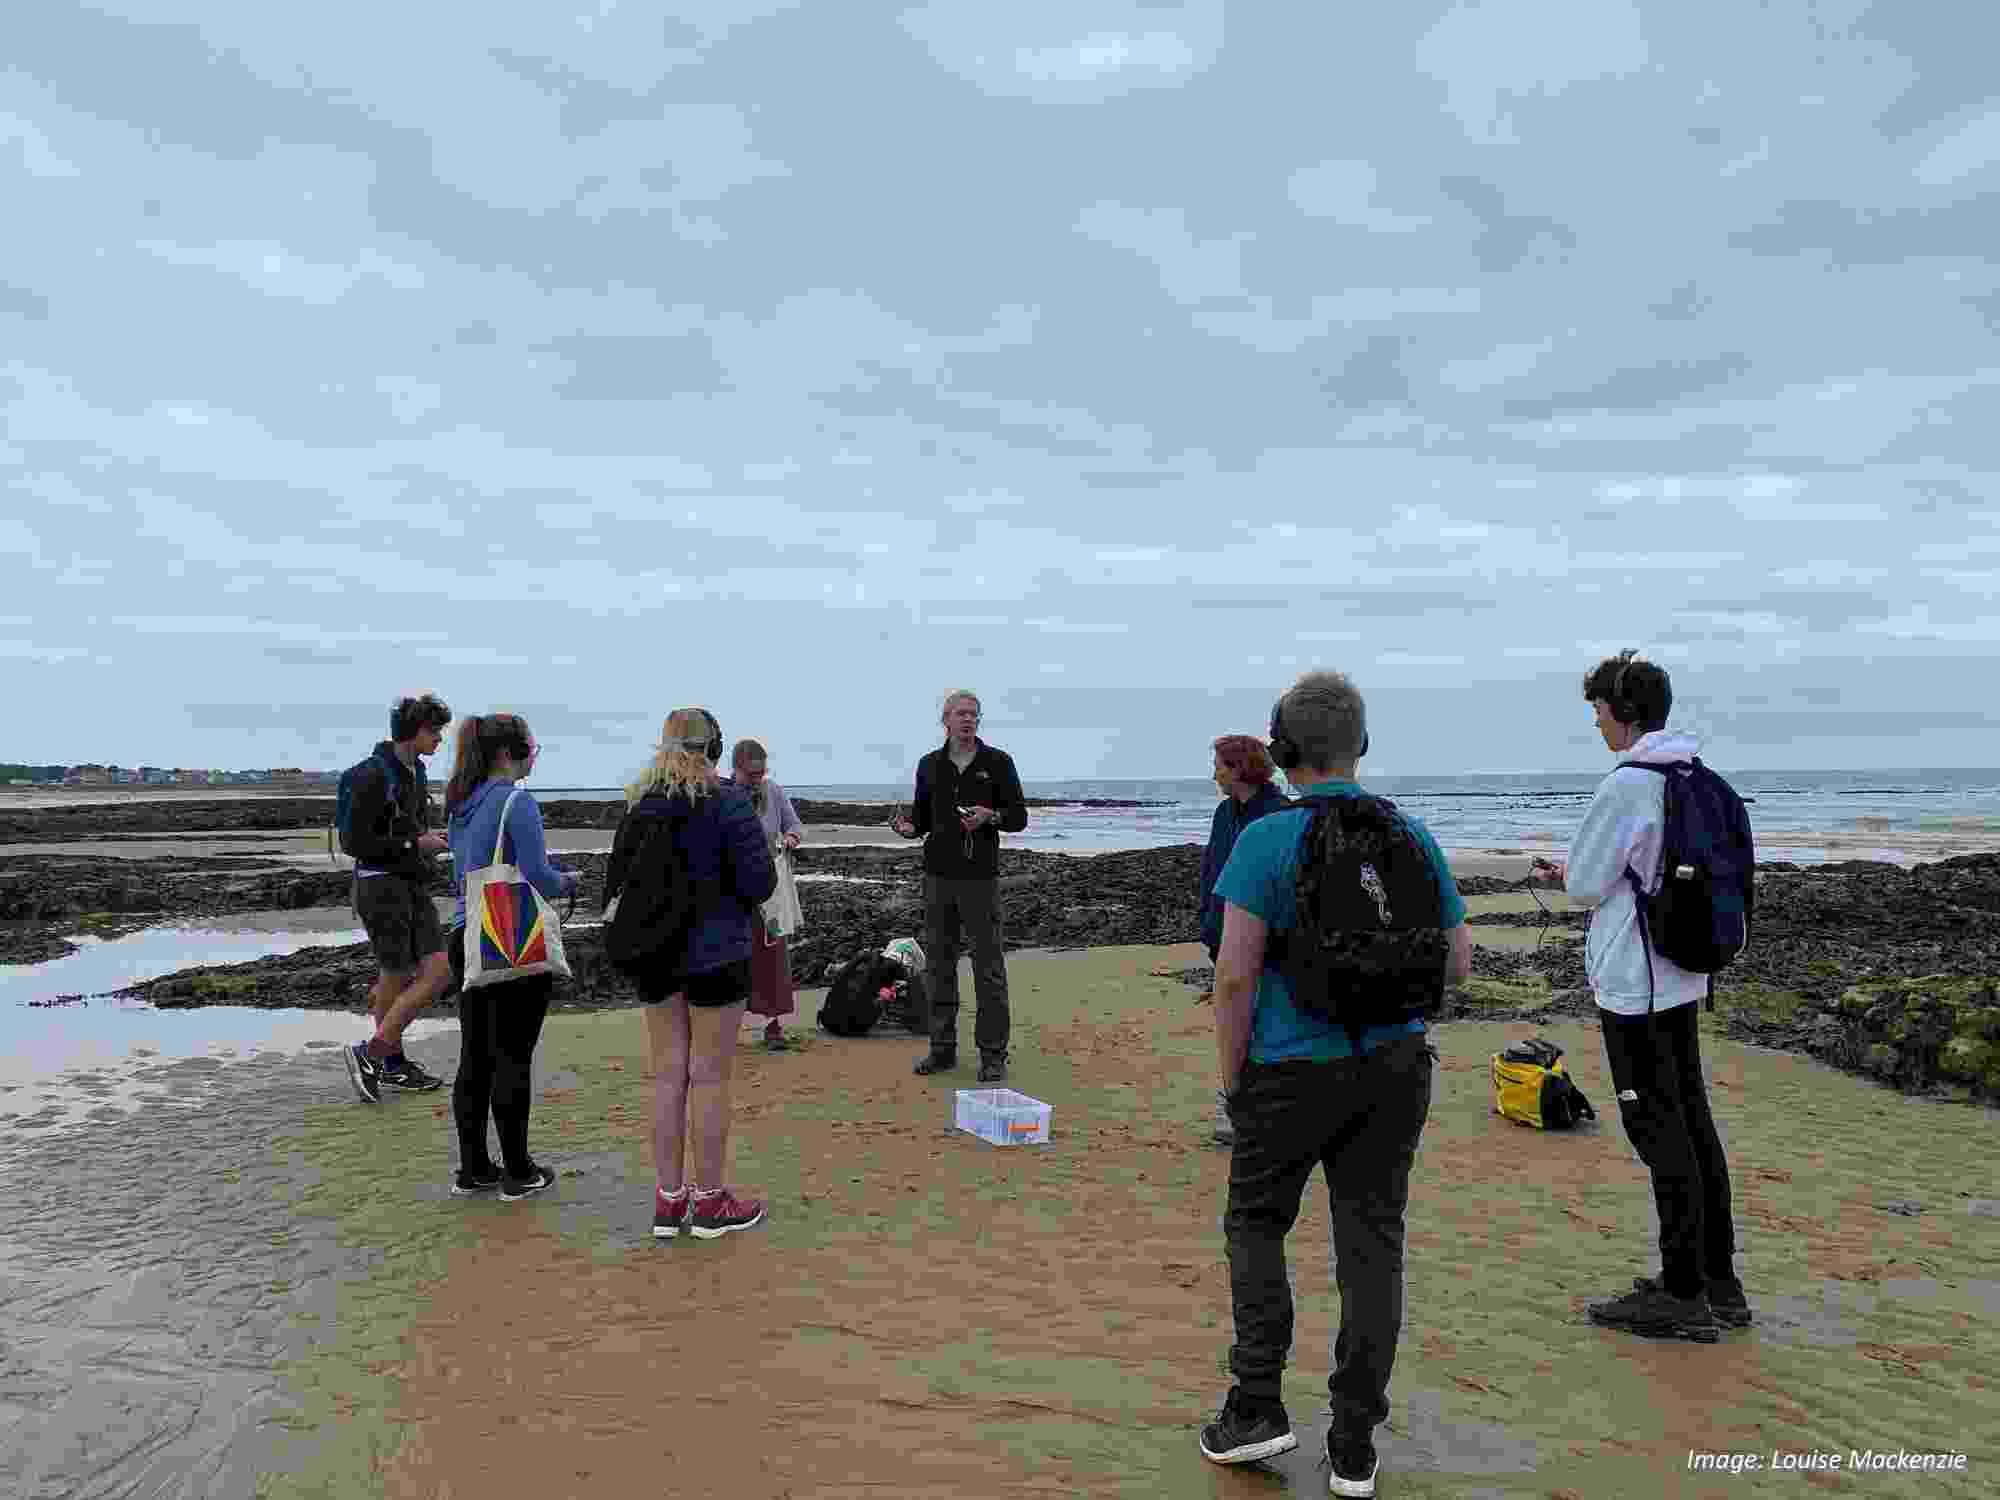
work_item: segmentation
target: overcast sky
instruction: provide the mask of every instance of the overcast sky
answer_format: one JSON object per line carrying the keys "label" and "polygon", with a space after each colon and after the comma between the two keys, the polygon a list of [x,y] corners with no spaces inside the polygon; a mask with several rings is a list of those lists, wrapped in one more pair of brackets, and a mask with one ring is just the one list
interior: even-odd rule
{"label": "overcast sky", "polygon": [[621,780],[644,759],[668,708],[695,701],[770,745],[780,781],[897,781],[935,740],[941,691],[971,685],[1026,778],[1204,775],[1215,734],[1260,730],[1275,691],[1315,664],[1349,670],[1369,699],[1375,774],[1597,769],[1607,761],[1579,689],[1583,670],[1628,643],[1663,661],[1720,768],[1995,766],[2000,559],[1996,25],[1948,4],[1565,0],[1289,6],[1028,0],[877,4],[207,3],[41,0],[9,24],[0,62],[0,477],[0,679],[8,706],[0,759],[336,767],[366,752],[397,692],[435,689],[460,711],[524,710],[545,744],[545,785]]}

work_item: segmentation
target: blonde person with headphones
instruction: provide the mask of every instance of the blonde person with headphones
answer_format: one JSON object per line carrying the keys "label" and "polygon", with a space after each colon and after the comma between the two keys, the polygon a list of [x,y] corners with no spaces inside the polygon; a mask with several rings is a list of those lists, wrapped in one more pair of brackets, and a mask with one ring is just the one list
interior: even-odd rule
{"label": "blonde person with headphones", "polygon": [[623,891],[628,872],[660,836],[668,838],[665,857],[683,861],[697,899],[685,939],[662,948],[634,977],[644,1010],[647,1047],[655,1078],[655,1150],[657,1177],[652,1233],[669,1239],[686,1230],[698,1238],[714,1238],[761,1224],[766,1206],[724,1186],[730,1118],[729,1086],[735,1049],[749,994],[756,911],[776,888],[776,872],[765,834],[748,792],[723,782],[717,772],[724,744],[718,722],[706,709],[693,706],[669,714],[653,761],[627,789],[627,808],[606,874],[606,906]]}

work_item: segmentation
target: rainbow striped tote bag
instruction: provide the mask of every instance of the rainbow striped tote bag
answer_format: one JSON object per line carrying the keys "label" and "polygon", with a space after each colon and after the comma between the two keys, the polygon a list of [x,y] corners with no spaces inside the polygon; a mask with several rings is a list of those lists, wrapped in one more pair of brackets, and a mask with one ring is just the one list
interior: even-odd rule
{"label": "rainbow striped tote bag", "polygon": [[553,904],[540,894],[514,865],[500,863],[513,799],[522,793],[517,785],[509,795],[503,810],[492,859],[487,866],[464,874],[467,915],[463,987],[466,991],[523,977],[545,974],[568,978],[571,972],[562,945],[560,919]]}

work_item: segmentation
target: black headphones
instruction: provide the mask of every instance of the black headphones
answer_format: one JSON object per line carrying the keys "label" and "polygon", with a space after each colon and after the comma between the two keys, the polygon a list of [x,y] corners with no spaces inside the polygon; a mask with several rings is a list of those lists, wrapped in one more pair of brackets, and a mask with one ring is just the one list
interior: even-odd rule
{"label": "black headphones", "polygon": [[1629,725],[1638,723],[1638,711],[1635,704],[1624,697],[1622,688],[1627,673],[1633,665],[1644,660],[1634,651],[1629,649],[1620,653],[1620,665],[1610,688],[1609,705],[1617,722]]}
{"label": "black headphones", "polygon": [[706,707],[697,709],[706,720],[710,728],[710,737],[703,748],[704,755],[712,764],[719,763],[723,753],[724,743],[719,721]]}
{"label": "black headphones", "polygon": [[[1285,733],[1282,723],[1282,697],[1274,703],[1271,713],[1268,738],[1270,754],[1275,765],[1282,770],[1290,771],[1299,767],[1303,761],[1302,749]],[[1369,749],[1369,735],[1364,727],[1363,741],[1357,756],[1365,756]]]}

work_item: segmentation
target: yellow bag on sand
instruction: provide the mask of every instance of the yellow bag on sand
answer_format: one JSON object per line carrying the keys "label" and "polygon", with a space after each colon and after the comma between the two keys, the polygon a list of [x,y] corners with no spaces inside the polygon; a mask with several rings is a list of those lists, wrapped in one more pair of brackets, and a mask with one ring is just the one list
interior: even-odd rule
{"label": "yellow bag on sand", "polygon": [[1494,1111],[1511,1120],[1538,1128],[1557,1129],[1572,1127],[1585,1118],[1596,1119],[1594,1109],[1569,1077],[1561,1060],[1562,1048],[1541,1038],[1510,1045],[1503,1053],[1493,1054],[1491,1062],[1494,1093]]}

